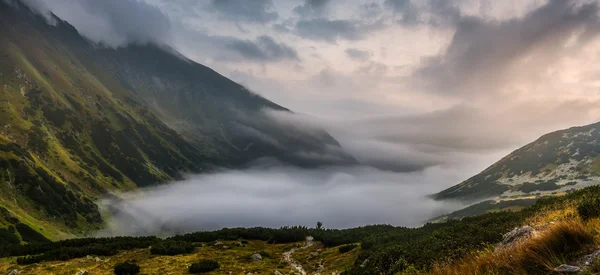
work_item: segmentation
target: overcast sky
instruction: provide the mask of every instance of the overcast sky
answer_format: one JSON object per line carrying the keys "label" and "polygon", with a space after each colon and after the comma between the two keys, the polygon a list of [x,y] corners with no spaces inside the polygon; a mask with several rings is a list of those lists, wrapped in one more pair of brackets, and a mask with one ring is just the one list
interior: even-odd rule
{"label": "overcast sky", "polygon": [[22,0],[30,3],[41,13],[53,12],[70,23],[91,40],[113,47],[121,47],[133,42],[142,43],[151,42],[168,44],[190,58],[214,69],[257,93],[298,113],[294,116],[273,113],[277,118],[298,123],[318,124],[328,130],[362,163],[397,171],[417,171],[436,166],[454,167],[469,176],[511,151],[552,130],[594,122],[600,117],[600,59],[598,3],[594,1],[542,0],[421,0],[162,0]]}

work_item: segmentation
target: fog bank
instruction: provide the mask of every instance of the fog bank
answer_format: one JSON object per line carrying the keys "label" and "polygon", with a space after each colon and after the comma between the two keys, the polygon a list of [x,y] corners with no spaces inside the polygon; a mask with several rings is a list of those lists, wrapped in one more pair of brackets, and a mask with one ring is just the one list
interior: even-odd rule
{"label": "fog bank", "polygon": [[462,205],[437,202],[425,197],[457,181],[460,177],[453,169],[429,168],[423,171],[408,173],[395,173],[364,166],[348,167],[334,167],[308,170],[294,167],[270,166],[239,170],[226,170],[210,174],[189,176],[186,180],[123,195],[125,199],[121,201],[107,199],[103,201],[103,206],[115,211],[105,235],[127,235],[168,234],[204,230],[212,230],[227,227],[277,227],[289,225],[314,226],[317,221],[322,221],[327,228],[345,228],[373,224],[389,224],[401,226],[418,226],[428,219],[460,208]]}

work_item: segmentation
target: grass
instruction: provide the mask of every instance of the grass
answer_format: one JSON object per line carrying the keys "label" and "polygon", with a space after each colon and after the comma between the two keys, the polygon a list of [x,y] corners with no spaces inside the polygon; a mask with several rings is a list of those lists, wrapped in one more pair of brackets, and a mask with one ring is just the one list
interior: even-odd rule
{"label": "grass", "polygon": [[561,264],[566,263],[582,251],[592,247],[596,242],[593,234],[589,232],[589,227],[577,219],[570,219],[550,225],[528,240],[505,247],[495,248],[491,246],[480,252],[471,254],[457,263],[448,265],[438,265],[430,274],[434,275],[505,274],[547,274]]}
{"label": "grass", "polygon": [[[291,268],[283,259],[283,253],[295,247],[302,246],[304,243],[276,244],[269,244],[263,241],[250,241],[243,247],[238,246],[239,241],[226,241],[222,243],[230,248],[226,249],[221,246],[211,246],[207,243],[203,243],[201,247],[197,247],[192,253],[183,255],[171,256],[152,255],[149,248],[145,249],[139,249],[122,252],[112,257],[102,257],[102,262],[97,262],[93,259],[83,258],[62,262],[45,262],[24,266],[15,264],[15,258],[0,259],[0,273],[6,273],[14,269],[23,270],[23,274],[47,274],[51,275],[68,274],[74,274],[80,270],[86,270],[91,274],[106,275],[113,274],[113,269],[115,264],[128,261],[137,263],[141,268],[141,274],[187,274],[189,265],[202,260],[216,260],[221,267],[209,274],[246,274],[250,272],[256,274],[271,274],[277,270],[284,274],[290,274]],[[343,254],[338,252],[338,247],[326,248],[317,241],[314,246],[297,251],[293,256],[300,262],[310,275],[317,270],[320,262],[324,267],[322,274],[340,273],[354,264],[360,249],[358,248]],[[263,257],[263,261],[252,261],[249,256],[262,251],[268,253],[270,257]],[[318,252],[319,257],[308,257],[310,253]]]}

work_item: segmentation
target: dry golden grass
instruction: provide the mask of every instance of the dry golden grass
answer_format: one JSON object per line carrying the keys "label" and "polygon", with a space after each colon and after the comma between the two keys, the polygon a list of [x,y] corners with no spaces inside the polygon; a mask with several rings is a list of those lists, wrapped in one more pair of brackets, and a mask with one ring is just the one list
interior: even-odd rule
{"label": "dry golden grass", "polygon": [[491,247],[478,253],[473,253],[456,263],[447,265],[439,265],[429,274],[436,275],[465,275],[488,274],[546,274],[560,264],[564,263],[576,253],[584,250],[595,243],[594,237],[579,219],[569,219],[551,225],[540,231],[531,238],[509,246],[496,248]]}

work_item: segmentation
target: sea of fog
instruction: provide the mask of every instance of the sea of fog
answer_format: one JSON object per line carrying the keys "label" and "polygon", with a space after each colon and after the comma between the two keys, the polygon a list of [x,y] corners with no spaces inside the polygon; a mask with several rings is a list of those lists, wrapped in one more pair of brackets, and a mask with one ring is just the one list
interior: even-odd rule
{"label": "sea of fog", "polygon": [[207,174],[189,176],[184,180],[121,195],[122,199],[105,199],[101,205],[112,212],[111,222],[103,235],[129,235],[168,234],[233,227],[276,227],[297,225],[312,226],[321,220],[326,228],[346,228],[374,224],[390,224],[398,226],[417,226],[429,219],[458,209],[464,206],[455,203],[439,202],[429,199],[427,195],[440,191],[440,181],[450,185],[457,180],[454,170],[435,167],[412,173],[396,173],[365,166],[306,169],[284,166],[271,166],[237,170],[224,170]]}

